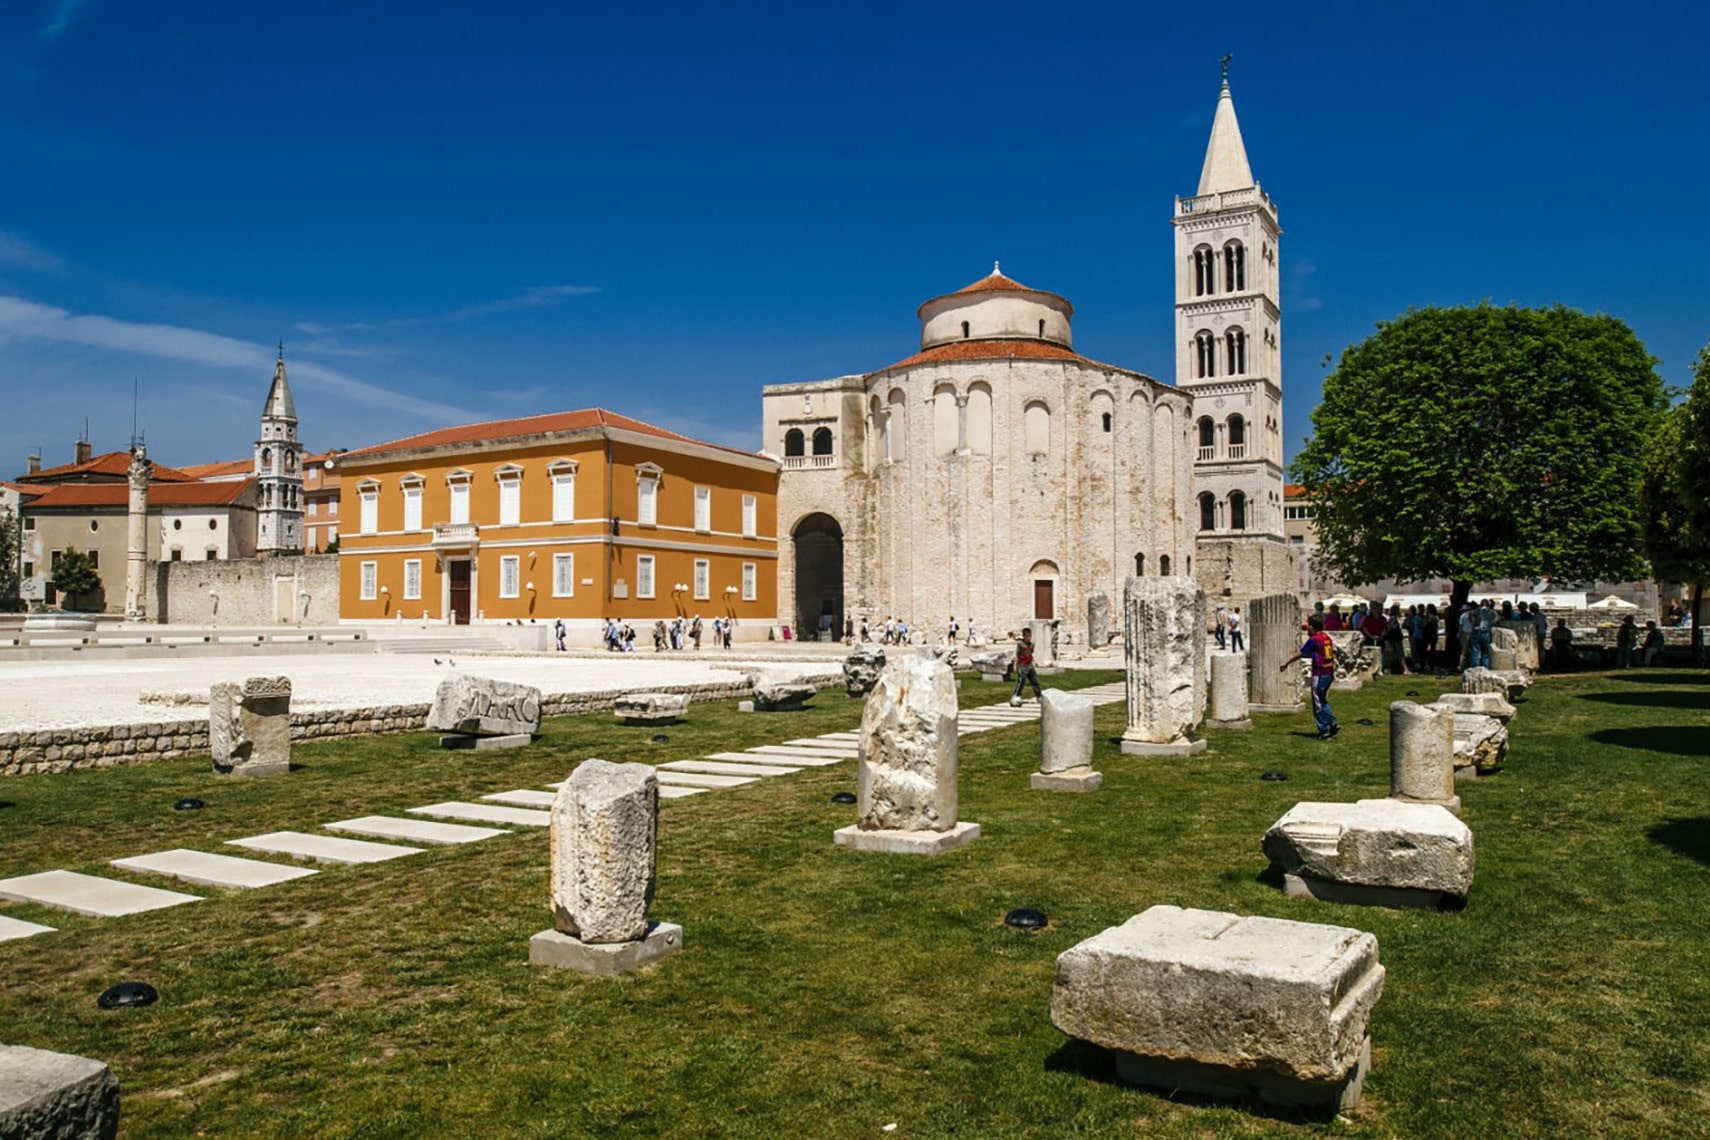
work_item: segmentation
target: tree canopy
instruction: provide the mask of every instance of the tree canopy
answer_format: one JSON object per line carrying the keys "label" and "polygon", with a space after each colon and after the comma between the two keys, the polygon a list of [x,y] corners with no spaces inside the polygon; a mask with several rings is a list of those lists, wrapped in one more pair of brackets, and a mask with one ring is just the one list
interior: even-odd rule
{"label": "tree canopy", "polygon": [[1668,400],[1654,360],[1623,321],[1561,307],[1534,309],[1482,306],[1411,309],[1344,353],[1323,384],[1323,400],[1313,415],[1314,434],[1290,467],[1312,502],[1321,565],[1350,583],[1442,577],[1453,580],[1458,602],[1479,579],[1546,576],[1624,581],[1641,573],[1641,524],[1635,491],[1641,455]]}
{"label": "tree canopy", "polygon": [[67,608],[76,608],[72,603],[79,598],[93,593],[101,588],[101,580],[90,555],[69,546],[60,556],[52,571],[53,584],[65,596]]}
{"label": "tree canopy", "polygon": [[1639,489],[1639,502],[1645,551],[1656,579],[1691,585],[1694,660],[1703,661],[1703,588],[1710,583],[1710,347],[1700,353],[1695,365],[1695,380],[1687,401],[1671,409],[1645,451]]}

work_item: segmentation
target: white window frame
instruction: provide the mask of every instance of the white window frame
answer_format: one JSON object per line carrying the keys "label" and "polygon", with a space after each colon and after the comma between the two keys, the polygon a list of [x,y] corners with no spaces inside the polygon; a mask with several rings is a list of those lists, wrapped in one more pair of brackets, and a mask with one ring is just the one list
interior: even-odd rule
{"label": "white window frame", "polygon": [[574,557],[573,552],[559,552],[553,554],[553,597],[573,597],[575,584]]}
{"label": "white window frame", "polygon": [[419,476],[409,476],[402,481],[403,505],[403,530],[408,531],[419,531],[423,529],[423,515],[422,511],[424,482]]}
{"label": "white window frame", "polygon": [[757,496],[745,493],[742,498],[742,536],[751,538],[757,536]]}
{"label": "white window frame", "polygon": [[360,506],[358,534],[378,534],[378,512],[379,488],[378,484],[361,484],[358,488]]}
{"label": "white window frame", "polygon": [[650,599],[656,597],[656,567],[654,555],[638,555],[636,562],[637,590],[636,597],[642,599]]}
{"label": "white window frame", "polygon": [[521,494],[522,468],[515,465],[506,465],[499,468],[495,473],[499,489],[499,502],[498,523],[502,526],[515,526],[521,524]]}
{"label": "white window frame", "polygon": [[707,601],[711,599],[710,586],[710,559],[695,559],[693,577],[693,596],[695,600]]}
{"label": "white window frame", "polygon": [[569,460],[559,460],[549,465],[548,470],[552,485],[552,522],[573,522],[575,517],[574,497],[577,463]]}
{"label": "white window frame", "polygon": [[377,579],[378,565],[377,561],[365,560],[360,563],[359,594],[360,600],[367,601],[378,600],[378,583]]}
{"label": "white window frame", "polygon": [[711,532],[711,488],[707,486],[696,486],[694,490],[694,530],[701,532]]}
{"label": "white window frame", "polygon": [[446,477],[450,502],[448,522],[452,524],[468,524],[470,520],[470,492],[472,473],[466,470],[460,470],[449,473]]}
{"label": "white window frame", "polygon": [[422,559],[405,559],[403,566],[403,599],[408,600],[420,600],[421,596],[422,572]]}
{"label": "white window frame", "polygon": [[638,497],[637,504],[637,524],[644,526],[656,526],[658,514],[658,496],[662,473],[662,468],[650,463],[644,463],[637,466]]}
{"label": "white window frame", "polygon": [[502,599],[515,599],[521,597],[520,555],[502,555],[499,560],[499,587],[498,596]]}
{"label": "white window frame", "polygon": [[742,581],[741,594],[742,600],[750,602],[757,600],[757,564],[753,562],[743,562],[742,567]]}

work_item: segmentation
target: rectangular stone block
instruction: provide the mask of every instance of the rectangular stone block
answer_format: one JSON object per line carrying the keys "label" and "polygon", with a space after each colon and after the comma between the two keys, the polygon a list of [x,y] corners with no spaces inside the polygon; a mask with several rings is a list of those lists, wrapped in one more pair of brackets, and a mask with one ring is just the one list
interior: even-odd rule
{"label": "rectangular stone block", "polygon": [[1091,699],[1081,694],[1048,688],[1041,699],[1042,716],[1040,772],[1047,774],[1075,769],[1090,768],[1094,733],[1094,706]]}
{"label": "rectangular stone block", "polygon": [[533,743],[533,736],[525,733],[514,734],[485,736],[468,734],[447,735],[440,737],[439,746],[446,750],[494,750],[521,747]]}
{"label": "rectangular stone block", "polygon": [[3,915],[0,915],[0,942],[21,939],[43,933],[55,932],[55,928]]}
{"label": "rectangular stone block", "polygon": [[957,823],[958,787],[957,696],[950,667],[909,653],[889,662],[863,709],[858,777],[858,827],[872,831],[950,831]]}
{"label": "rectangular stone block", "polygon": [[653,693],[624,694],[616,699],[613,706],[614,716],[632,725],[649,725],[675,722],[687,713],[690,701],[688,693]]}
{"label": "rectangular stone block", "polygon": [[550,809],[556,797],[553,792],[527,789],[518,789],[480,796],[483,801],[532,808]]}
{"label": "rectangular stone block", "polygon": [[1094,791],[1102,786],[1103,774],[1088,767],[1048,772],[1035,772],[1030,775],[1030,785],[1033,790],[1045,790],[1076,793]]}
{"label": "rectangular stone block", "polygon": [[1269,1074],[1341,1094],[1340,1086],[1357,1067],[1364,1047],[1371,1010],[1381,995],[1385,978],[1374,936],[1354,929],[1157,905],[1072,947],[1058,958],[1052,996],[1052,1023],[1070,1036],[1143,1057],[1221,1067],[1231,1074]]}
{"label": "rectangular stone block", "polygon": [[1203,717],[1207,696],[1205,610],[1204,593],[1191,579],[1176,577],[1129,578],[1125,591],[1125,651],[1127,687],[1127,725],[1122,740],[1124,753],[1144,755],[1179,755],[1196,750],[1192,733]]}
{"label": "rectangular stone block", "polygon": [[21,902],[28,902],[90,916],[113,917],[144,912],[203,900],[197,896],[62,870],[55,870],[0,880],[0,898]]}
{"label": "rectangular stone block", "polygon": [[958,849],[979,838],[980,824],[959,822],[944,831],[928,830],[864,829],[857,826],[845,827],[834,832],[834,843],[855,850],[896,854],[941,855]]}
{"label": "rectangular stone block", "polygon": [[643,968],[673,955],[682,949],[682,928],[674,923],[649,923],[645,937],[639,940],[615,943],[589,943],[554,929],[539,932],[530,939],[530,963],[565,969],[597,977],[611,977]]}
{"label": "rectangular stone block", "polygon": [[317,862],[346,865],[374,863],[421,853],[420,848],[288,831],[280,831],[227,842],[231,845],[312,860]]}
{"label": "rectangular stone block", "polygon": [[1444,807],[1386,799],[1373,799],[1347,803],[1299,802],[1272,825],[1262,841],[1265,854],[1288,874],[1329,882],[1440,893],[1465,898],[1472,884],[1474,869],[1473,835],[1467,825]]}
{"label": "rectangular stone block", "polygon": [[412,814],[479,822],[545,827],[550,826],[550,812],[490,804],[448,801],[406,809]]}
{"label": "rectangular stone block", "polygon": [[436,845],[457,845],[479,841],[511,833],[505,830],[446,823],[422,819],[370,815],[324,824],[327,830],[387,839],[392,839]]}
{"label": "rectangular stone block", "polygon": [[239,776],[264,776],[288,772],[291,751],[290,718],[291,681],[287,676],[249,678],[242,683],[220,682],[211,686],[209,708],[209,746],[215,772]]}
{"label": "rectangular stone block", "polygon": [[790,767],[758,763],[747,763],[720,761],[691,760],[673,762],[659,766],[659,772],[688,772],[755,777],[770,777],[791,774],[802,770],[798,767]]}
{"label": "rectangular stone block", "polygon": [[109,1140],[117,1134],[120,1111],[119,1082],[107,1064],[88,1058],[16,1045],[0,1045],[0,1137],[34,1140]]}
{"label": "rectangular stone block", "polygon": [[541,693],[535,687],[457,673],[439,684],[426,726],[430,731],[485,736],[533,735],[539,732],[541,716]]}
{"label": "rectangular stone block", "polygon": [[551,814],[551,902],[554,930],[583,944],[641,943],[649,931],[646,911],[654,893],[658,789],[654,768],[636,763],[614,764],[597,758],[580,763],[560,790]]}
{"label": "rectangular stone block", "polygon": [[112,860],[111,865],[123,869],[169,876],[191,884],[250,889],[277,884],[319,873],[310,869],[185,849],[174,849],[141,856]]}

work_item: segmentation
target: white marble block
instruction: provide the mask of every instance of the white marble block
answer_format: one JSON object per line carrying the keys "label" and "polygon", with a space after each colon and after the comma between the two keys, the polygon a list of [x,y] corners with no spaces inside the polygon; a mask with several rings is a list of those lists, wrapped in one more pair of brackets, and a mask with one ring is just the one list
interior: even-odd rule
{"label": "white marble block", "polygon": [[1049,619],[1034,619],[1026,623],[1033,634],[1035,666],[1039,668],[1055,667],[1058,663],[1056,640],[1057,623]]}
{"label": "white marble block", "polygon": [[1457,713],[1454,718],[1453,732],[1455,765],[1467,775],[1475,775],[1491,771],[1501,765],[1508,751],[1509,729],[1497,718],[1489,715]]}
{"label": "white marble block", "polygon": [[247,678],[244,682],[218,682],[211,687],[209,730],[213,769],[219,773],[241,776],[265,776],[289,771],[291,748],[290,717],[291,680],[288,676]]}
{"label": "white marble block", "polygon": [[1102,648],[1110,643],[1110,601],[1108,596],[1101,592],[1096,592],[1088,596],[1088,647],[1092,649]]}
{"label": "white marble block", "polygon": [[117,1134],[120,1114],[119,1082],[108,1065],[95,1059],[23,1046],[0,1045],[0,1137],[106,1140]]}
{"label": "white marble block", "polygon": [[645,725],[675,722],[687,713],[690,701],[689,695],[685,693],[666,693],[644,692],[623,695],[615,699],[613,706],[614,716],[628,724]]}
{"label": "white marble block", "polygon": [[1445,693],[1438,696],[1434,703],[1446,705],[1454,709],[1457,714],[1474,714],[1494,717],[1505,722],[1513,718],[1516,713],[1516,708],[1506,700],[1504,694],[1496,692],[1476,693]]}
{"label": "white marble block", "polygon": [[1390,746],[1392,797],[1400,800],[1440,805],[1458,813],[1460,802],[1454,791],[1454,711],[1447,706],[1398,701],[1390,704]]}
{"label": "white marble block", "polygon": [[1090,698],[1080,694],[1054,689],[1045,689],[1042,700],[1041,760],[1040,771],[1047,773],[1090,767],[1094,736],[1094,704]]}
{"label": "white marble block", "polygon": [[539,732],[541,720],[541,694],[539,688],[487,678],[458,674],[444,679],[438,687],[426,727],[431,731],[483,736],[533,735]]}
{"label": "white marble block", "polygon": [[1216,1096],[1254,1095],[1277,1104],[1350,1107],[1356,1102],[1369,1050],[1368,1021],[1383,989],[1385,973],[1373,935],[1349,928],[1156,905],[1116,927],[1109,928],[1064,952],[1057,960],[1051,1007],[1052,1022],[1066,1034],[1116,1051],[1117,1073],[1129,1081]]}
{"label": "white marble block", "polygon": [[1300,628],[1303,619],[1298,599],[1292,594],[1275,594],[1256,599],[1248,606],[1244,631],[1249,653],[1249,705],[1256,711],[1296,711],[1303,701],[1300,670],[1280,668],[1282,662],[1297,652],[1306,637]]}
{"label": "white marble block", "polygon": [[1120,743],[1123,753],[1139,755],[1188,755],[1204,749],[1205,743],[1192,735],[1203,714],[1207,689],[1204,593],[1191,579],[1179,577],[1129,578],[1125,590],[1125,643],[1127,703],[1127,727]]}
{"label": "white marble block", "polygon": [[753,688],[753,703],[756,710],[761,712],[792,711],[801,709],[802,705],[817,694],[813,684],[801,679],[800,675],[792,671],[782,670],[763,670],[749,675]]}
{"label": "white marble block", "polygon": [[1272,825],[1263,838],[1263,852],[1288,875],[1308,880],[1306,893],[1326,894],[1309,888],[1315,884],[1329,883],[1382,889],[1403,894],[1343,895],[1338,901],[1391,905],[1437,906],[1444,895],[1464,899],[1472,884],[1474,868],[1473,837],[1467,825],[1443,807],[1388,799],[1369,799],[1351,803],[1302,802],[1293,807]]}
{"label": "white marble block", "polygon": [[579,765],[559,791],[551,813],[551,894],[555,929],[590,943],[612,943],[639,940],[646,932],[648,907],[654,892],[657,801],[657,779],[653,767],[637,763],[616,764],[592,758]]}
{"label": "white marble block", "polygon": [[1247,653],[1216,651],[1210,655],[1210,673],[1208,725],[1228,729],[1251,729],[1247,687],[1249,671]]}

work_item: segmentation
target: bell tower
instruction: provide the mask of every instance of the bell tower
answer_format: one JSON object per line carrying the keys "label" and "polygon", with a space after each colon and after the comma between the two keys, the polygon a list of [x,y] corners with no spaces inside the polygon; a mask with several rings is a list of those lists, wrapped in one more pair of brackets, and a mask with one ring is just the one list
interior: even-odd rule
{"label": "bell tower", "polygon": [[261,419],[260,437],[255,444],[255,473],[258,495],[257,555],[264,556],[281,553],[300,553],[303,549],[303,502],[302,455],[297,436],[297,419],[288,383],[281,344],[277,364]]}

